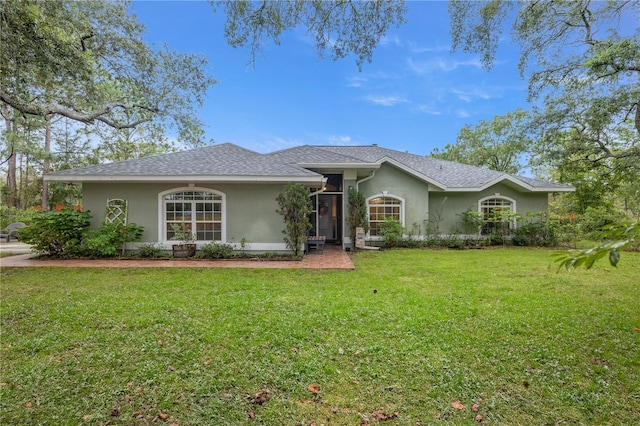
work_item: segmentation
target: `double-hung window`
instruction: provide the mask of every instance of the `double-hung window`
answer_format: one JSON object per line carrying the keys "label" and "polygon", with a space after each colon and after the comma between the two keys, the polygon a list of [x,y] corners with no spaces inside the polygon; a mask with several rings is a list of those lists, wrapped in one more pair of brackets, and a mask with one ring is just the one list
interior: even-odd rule
{"label": "double-hung window", "polygon": [[172,240],[175,236],[174,226],[186,226],[193,234],[196,241],[223,241],[224,235],[224,194],[213,190],[199,189],[190,189],[188,190],[178,190],[161,194],[162,209],[163,215],[162,222],[162,231],[166,241]]}

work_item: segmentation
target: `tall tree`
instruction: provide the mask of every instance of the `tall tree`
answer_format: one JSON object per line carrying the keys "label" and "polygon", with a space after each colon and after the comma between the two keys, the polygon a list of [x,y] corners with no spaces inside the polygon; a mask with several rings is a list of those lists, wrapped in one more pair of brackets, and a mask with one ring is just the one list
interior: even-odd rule
{"label": "tall tree", "polygon": [[526,163],[525,154],[531,150],[533,143],[532,139],[528,136],[527,123],[528,114],[525,110],[519,109],[502,116],[497,116],[491,121],[481,121],[475,127],[467,125],[460,130],[456,144],[447,144],[443,150],[435,149],[429,154],[436,158],[459,162],[513,174],[521,172]]}
{"label": "tall tree", "polygon": [[[508,2],[493,0],[486,2],[465,2],[451,0],[449,4],[453,48],[480,54],[484,65],[488,69],[492,68],[505,21],[513,17],[512,36],[521,49],[519,68],[523,77],[528,73],[530,99],[543,98],[545,107],[537,111],[540,136],[552,141],[554,135],[572,129],[577,129],[590,141],[589,150],[596,149],[600,155],[611,158],[631,157],[640,162],[640,149],[637,142],[640,137],[640,33],[632,18],[640,15],[640,1],[598,1],[582,0],[570,1],[552,0]],[[629,120],[634,122],[636,142],[626,147],[612,147],[620,126]]]}
{"label": "tall tree", "polygon": [[[166,47],[154,49],[142,40],[144,27],[128,11],[128,1],[116,1],[86,0],[81,2],[54,0],[44,2],[32,0],[5,0],[0,3],[0,65],[0,101],[6,125],[5,131],[14,132],[6,118],[14,110],[20,114],[42,117],[62,116],[86,124],[100,123],[115,129],[132,129],[142,124],[154,123],[178,134],[180,139],[195,145],[203,144],[201,125],[195,112],[196,107],[202,104],[206,90],[216,82],[204,72],[206,61],[204,57],[171,51]],[[15,178],[11,157],[9,157],[9,178],[11,198],[15,198],[11,184]]]}
{"label": "tall tree", "polygon": [[179,133],[189,135],[191,128],[200,124],[195,117],[195,107],[202,103],[205,92],[215,81],[204,73],[206,61],[203,57],[175,52],[164,48],[155,51],[142,40],[144,27],[127,11],[127,2],[117,1],[112,2],[94,1],[73,2],[58,0],[43,2],[28,0],[5,0],[0,5],[1,35],[4,47],[0,51],[0,100],[21,113],[40,116],[59,115],[84,123],[100,122],[115,128],[132,128],[142,123],[160,121],[176,128]]}
{"label": "tall tree", "polygon": [[251,53],[250,63],[255,63],[255,58],[261,47],[264,39],[270,39],[278,45],[282,32],[301,26],[307,29],[315,43],[315,47],[322,58],[327,50],[334,60],[344,58],[351,54],[355,55],[358,68],[366,61],[371,62],[374,49],[391,26],[399,26],[405,22],[404,15],[406,9],[402,0],[372,0],[368,1],[346,0],[340,1],[308,0],[272,1],[231,0],[227,1],[211,1],[214,5],[221,4],[227,15],[225,30],[226,39],[231,46],[248,48]]}

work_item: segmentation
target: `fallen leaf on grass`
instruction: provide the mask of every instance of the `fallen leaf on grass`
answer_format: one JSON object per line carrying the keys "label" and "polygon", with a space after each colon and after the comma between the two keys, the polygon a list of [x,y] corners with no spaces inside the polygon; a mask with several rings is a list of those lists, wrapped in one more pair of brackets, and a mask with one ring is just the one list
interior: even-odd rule
{"label": "fallen leaf on grass", "polygon": [[634,327],[634,329],[636,332],[640,332],[640,328],[638,327]]}
{"label": "fallen leaf on grass", "polygon": [[25,405],[26,408],[31,408],[32,406],[32,402],[30,401],[28,401]]}
{"label": "fallen leaf on grass", "polygon": [[110,414],[111,417],[118,417],[120,414],[120,407],[117,407],[113,409]]}
{"label": "fallen leaf on grass", "polygon": [[250,419],[254,419],[255,417],[255,413],[252,411],[248,413],[249,420]]}
{"label": "fallen leaf on grass", "polygon": [[269,389],[265,387],[259,392],[252,396],[247,397],[246,399],[252,404],[256,404],[260,405],[265,403],[266,402],[270,399],[270,394]]}
{"label": "fallen leaf on grass", "polygon": [[320,390],[320,386],[317,384],[313,384],[308,386],[308,390],[313,393],[318,393]]}
{"label": "fallen leaf on grass", "polygon": [[174,367],[171,365],[169,365],[168,368],[169,371],[174,371],[176,370],[175,367]]}
{"label": "fallen leaf on grass", "polygon": [[452,408],[460,410],[464,409],[464,405],[459,401],[461,400],[456,400],[452,402],[450,404]]}
{"label": "fallen leaf on grass", "polygon": [[204,363],[205,365],[209,365],[213,362],[212,361],[211,359],[207,359]]}
{"label": "fallen leaf on grass", "polygon": [[398,415],[397,411],[392,414],[386,414],[381,408],[380,410],[374,411],[371,415],[371,417],[375,420],[381,421],[388,420],[394,418],[398,416]]}
{"label": "fallen leaf on grass", "polygon": [[90,416],[91,415],[85,415],[81,418],[85,421],[89,420]]}

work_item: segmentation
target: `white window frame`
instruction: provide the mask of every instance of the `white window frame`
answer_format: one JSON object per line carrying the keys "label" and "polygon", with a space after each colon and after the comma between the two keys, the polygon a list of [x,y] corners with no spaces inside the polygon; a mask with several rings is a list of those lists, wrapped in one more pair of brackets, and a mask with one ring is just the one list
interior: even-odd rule
{"label": "white window frame", "polygon": [[[158,228],[159,242],[166,244],[175,243],[176,241],[167,239],[166,203],[165,196],[173,193],[188,192],[207,192],[221,197],[221,240],[196,240],[195,243],[209,243],[215,241],[226,243],[226,226],[227,222],[226,205],[226,194],[222,192],[209,188],[189,186],[190,187],[182,187],[174,188],[160,192],[158,195]],[[195,215],[192,216],[192,227],[196,221]],[[192,203],[203,202],[199,200],[192,200]],[[191,210],[195,213],[195,208]]]}
{"label": "white window frame", "polygon": [[[378,198],[392,198],[400,201],[400,217],[399,221],[404,228],[405,224],[405,198],[392,194],[386,193],[382,193],[376,194],[366,198],[367,214],[370,227],[371,225],[370,209],[371,205],[370,204],[371,200]],[[378,235],[372,236],[369,231],[367,235],[369,239],[376,240],[381,240],[385,238]],[[376,220],[377,223],[382,221]]]}
{"label": "white window frame", "polygon": [[[509,208],[512,213],[517,213],[516,206],[516,200],[510,197],[506,196],[505,196],[498,193],[482,198],[478,201],[478,210],[482,215],[484,220],[484,205],[483,205],[486,201],[493,200],[499,200],[506,201],[510,204]],[[511,222],[511,228],[515,229],[516,222],[514,218]],[[493,207],[504,207],[505,205],[503,204],[495,206]]]}

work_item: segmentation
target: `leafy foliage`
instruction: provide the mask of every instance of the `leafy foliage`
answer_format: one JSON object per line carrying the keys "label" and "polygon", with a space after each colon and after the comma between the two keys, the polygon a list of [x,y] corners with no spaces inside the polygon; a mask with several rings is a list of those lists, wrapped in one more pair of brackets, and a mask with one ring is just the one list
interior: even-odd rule
{"label": "leafy foliage", "polygon": [[290,30],[301,26],[307,29],[315,44],[316,49],[321,57],[329,49],[334,60],[341,59],[353,53],[356,57],[356,63],[360,68],[365,60],[371,62],[374,49],[391,26],[400,26],[404,21],[405,6],[402,1],[375,0],[366,2],[350,0],[341,2],[331,1],[312,1],[300,0],[255,2],[248,0],[232,0],[224,2],[224,9],[227,15],[225,27],[225,35],[229,44],[234,47],[246,47],[250,50],[253,64],[264,39],[270,39],[278,45],[280,35],[286,30]]}
{"label": "leafy foliage", "polygon": [[384,221],[379,224],[379,235],[384,236],[384,247],[396,247],[400,245],[403,240],[404,228],[401,223],[397,220],[391,217],[386,217]]}
{"label": "leafy foliage", "polygon": [[612,266],[616,267],[620,259],[620,252],[623,248],[631,246],[636,243],[637,238],[640,234],[640,222],[636,222],[631,224],[613,225],[606,227],[604,231],[607,233],[608,239],[600,245],[586,250],[572,251],[555,254],[559,269],[563,267],[566,269],[577,268],[583,266],[587,269],[592,268],[596,261],[603,258],[608,255],[609,262]]}
{"label": "leafy foliage", "polygon": [[139,257],[144,258],[166,258],[170,256],[166,250],[159,246],[153,243],[147,243],[139,246],[137,249],[135,254]]}
{"label": "leafy foliage", "polygon": [[289,183],[284,187],[284,191],[278,194],[276,198],[279,208],[276,212],[282,215],[285,224],[285,228],[282,232],[285,236],[284,240],[288,248],[293,251],[294,256],[300,256],[302,247],[306,240],[306,232],[312,228],[309,217],[313,208],[308,189],[299,184]]}
{"label": "leafy foliage", "polygon": [[200,253],[200,257],[204,258],[217,259],[226,259],[230,258],[234,256],[234,248],[230,244],[226,244],[217,242],[212,242],[203,246]]}
{"label": "leafy foliage", "polygon": [[433,157],[458,162],[513,174],[519,173],[524,168],[520,161],[523,154],[530,152],[533,146],[533,142],[526,127],[528,118],[528,114],[522,109],[518,109],[503,116],[497,116],[491,121],[481,121],[474,127],[467,125],[460,130],[455,144],[447,144],[443,150],[435,149],[429,154]]}
{"label": "leafy foliage", "polygon": [[154,50],[143,41],[143,26],[128,11],[126,2],[83,1],[79,2],[52,1],[47,2],[8,0],[0,4],[1,10],[3,48],[0,52],[0,60],[4,65],[0,74],[0,100],[21,113],[42,117],[60,115],[79,122],[91,124],[98,122],[113,128],[130,129],[144,123],[161,122],[175,128],[183,140],[200,142],[199,123],[194,112],[195,106],[202,104],[204,92],[216,81],[204,74],[206,62],[204,57],[171,51],[167,48]]}
{"label": "leafy foliage", "polygon": [[351,246],[355,251],[356,228],[360,227],[364,228],[364,232],[368,233],[370,227],[367,214],[366,200],[363,193],[354,188],[350,188],[348,194],[348,200],[346,224],[349,228],[351,237]]}
{"label": "leafy foliage", "polygon": [[83,254],[88,256],[103,257],[112,257],[117,255],[120,248],[124,253],[125,244],[129,242],[139,241],[143,235],[144,227],[132,223],[125,225],[114,223],[109,224],[103,223],[96,231],[88,233],[83,241]]}
{"label": "leafy foliage", "polygon": [[41,211],[34,213],[31,217],[29,225],[21,231],[21,236],[24,242],[31,245],[33,250],[42,255],[61,258],[78,256],[82,254],[82,241],[89,232],[91,214],[87,211],[79,211],[66,208],[55,211]]}

